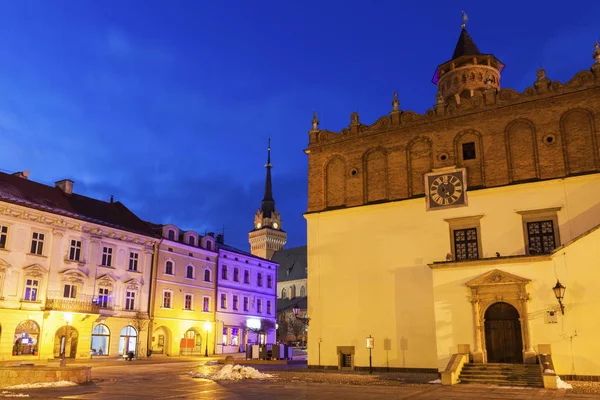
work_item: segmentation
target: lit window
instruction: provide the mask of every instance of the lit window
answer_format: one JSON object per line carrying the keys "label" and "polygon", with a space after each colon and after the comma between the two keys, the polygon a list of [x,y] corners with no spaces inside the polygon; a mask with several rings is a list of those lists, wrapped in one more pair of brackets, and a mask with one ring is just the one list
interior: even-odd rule
{"label": "lit window", "polygon": [[31,249],[31,254],[42,255],[43,253],[44,238],[45,236],[43,233],[33,232],[32,236]]}
{"label": "lit window", "polygon": [[171,308],[172,292],[168,291],[164,291],[163,294],[163,308]]}
{"label": "lit window", "polygon": [[112,262],[113,250],[111,247],[105,247],[107,246],[103,247],[103,248],[101,265],[109,267],[112,266]]}
{"label": "lit window", "polygon": [[25,301],[37,301],[37,297],[39,286],[39,281],[35,279],[26,279],[25,291],[24,298]]}
{"label": "lit window", "polygon": [[130,252],[129,265],[129,270],[132,271],[138,271],[138,267],[139,253],[134,252]]}
{"label": "lit window", "polygon": [[184,309],[187,310],[192,310],[193,298],[194,297],[190,294],[186,294],[185,296],[184,305]]}
{"label": "lit window", "polygon": [[109,289],[107,288],[99,288],[98,293],[98,298],[97,302],[99,307],[105,309],[109,307]]}
{"label": "lit window", "polygon": [[75,261],[79,261],[81,260],[80,255],[81,257],[81,241],[79,240],[71,240],[70,245],[69,256],[69,260]]}
{"label": "lit window", "polygon": [[230,344],[234,346],[240,345],[239,344],[239,332],[238,328],[231,328],[231,338]]}

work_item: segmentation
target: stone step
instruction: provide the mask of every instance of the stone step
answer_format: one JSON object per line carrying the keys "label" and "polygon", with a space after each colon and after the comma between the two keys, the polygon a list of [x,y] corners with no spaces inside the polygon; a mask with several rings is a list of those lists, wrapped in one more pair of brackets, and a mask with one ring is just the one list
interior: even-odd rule
{"label": "stone step", "polygon": [[460,376],[471,377],[479,376],[484,377],[492,377],[515,378],[520,378],[527,379],[532,378],[537,379],[541,379],[541,374],[529,374],[507,373],[500,373],[490,372],[486,373],[478,371],[472,371],[466,372],[462,371]]}
{"label": "stone step", "polygon": [[518,380],[512,381],[500,379],[476,379],[468,378],[462,379],[461,377],[460,382],[462,384],[489,384],[503,386],[512,386],[535,387],[543,387],[543,381],[532,381]]}

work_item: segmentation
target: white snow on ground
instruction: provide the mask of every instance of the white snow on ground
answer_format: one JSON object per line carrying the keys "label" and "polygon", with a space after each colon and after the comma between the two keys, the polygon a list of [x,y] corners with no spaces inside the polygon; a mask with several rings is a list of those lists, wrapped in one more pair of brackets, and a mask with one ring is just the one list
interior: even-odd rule
{"label": "white snow on ground", "polygon": [[556,381],[558,390],[559,389],[573,389],[572,385],[565,382],[561,380],[559,376],[556,376]]}
{"label": "white snow on ground", "polygon": [[546,369],[545,368],[544,373],[548,373],[553,374],[555,373],[555,371],[551,369]]}
{"label": "white snow on ground", "polygon": [[427,383],[432,384],[441,384],[441,379],[438,379],[430,381]]}
{"label": "white snow on ground", "polygon": [[261,380],[274,378],[274,375],[262,373],[255,368],[238,365],[225,365],[222,369],[213,374],[205,374],[193,372],[190,372],[190,375],[195,378],[202,378],[214,380],[233,380],[254,379]]}
{"label": "white snow on ground", "polygon": [[64,387],[75,386],[78,384],[73,382],[67,381],[58,381],[56,382],[42,382],[36,383],[22,384],[6,387],[6,389],[32,389],[43,388]]}
{"label": "white snow on ground", "polygon": [[13,393],[5,390],[0,393],[0,397],[29,397],[29,394],[21,393]]}
{"label": "white snow on ground", "polygon": [[218,365],[218,361],[207,361],[207,362],[202,365],[209,366]]}

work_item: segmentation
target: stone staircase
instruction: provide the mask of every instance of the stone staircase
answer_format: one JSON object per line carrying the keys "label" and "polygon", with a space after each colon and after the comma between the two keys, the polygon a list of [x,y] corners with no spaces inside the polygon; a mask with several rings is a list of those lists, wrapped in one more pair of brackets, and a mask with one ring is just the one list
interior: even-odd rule
{"label": "stone staircase", "polygon": [[460,383],[467,384],[490,384],[502,386],[515,386],[538,387],[543,387],[543,378],[538,364],[526,364],[482,363],[469,363],[464,365],[459,377]]}

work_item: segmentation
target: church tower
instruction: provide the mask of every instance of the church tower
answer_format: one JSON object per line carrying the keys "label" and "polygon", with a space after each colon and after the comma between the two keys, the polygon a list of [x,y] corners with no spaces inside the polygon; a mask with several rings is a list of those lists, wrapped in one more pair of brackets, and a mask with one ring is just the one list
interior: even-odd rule
{"label": "church tower", "polygon": [[276,251],[282,250],[287,240],[287,234],[282,228],[281,216],[275,208],[275,202],[273,198],[272,191],[271,168],[272,168],[271,159],[270,139],[269,138],[268,154],[266,167],[266,175],[264,195],[261,203],[261,207],[256,213],[254,217],[254,226],[253,230],[249,232],[249,241],[251,248],[251,253],[256,256],[270,260]]}
{"label": "church tower", "polygon": [[462,29],[458,41],[451,59],[438,66],[432,81],[438,88],[437,100],[438,104],[454,101],[458,104],[474,96],[480,96],[492,90],[497,92],[500,88],[500,75],[505,66],[493,54],[482,54],[469,34],[466,29],[467,16],[463,11],[463,18]]}

